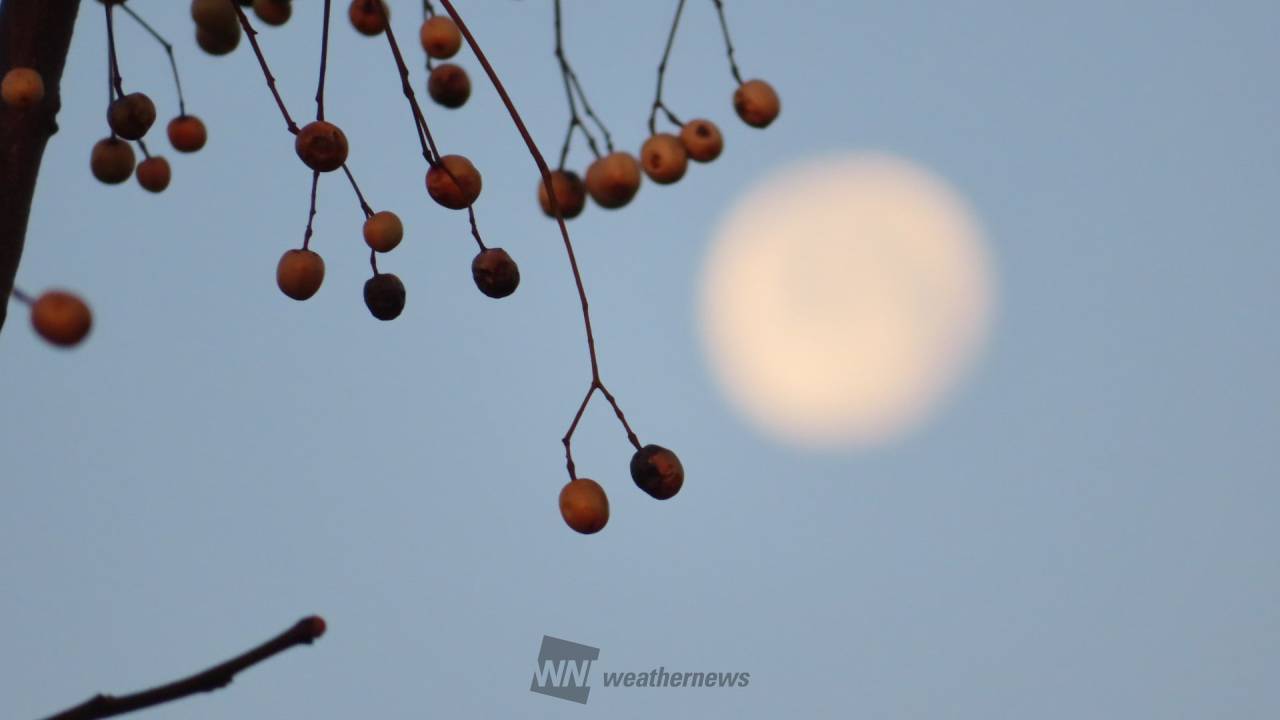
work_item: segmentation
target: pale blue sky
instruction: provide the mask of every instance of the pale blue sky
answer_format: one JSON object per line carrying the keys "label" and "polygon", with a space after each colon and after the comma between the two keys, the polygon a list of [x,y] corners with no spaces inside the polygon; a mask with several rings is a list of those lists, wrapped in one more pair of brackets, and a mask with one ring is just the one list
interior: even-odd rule
{"label": "pale blue sky", "polygon": [[[712,116],[726,130],[726,154],[670,189],[648,185],[624,212],[589,211],[572,225],[591,298],[605,375],[643,440],[675,448],[689,472],[683,493],[661,505],[631,487],[626,440],[605,408],[593,406],[576,441],[579,469],[609,490],[614,515],[604,533],[586,539],[565,529],[554,504],[564,477],[561,437],[588,380],[578,307],[557,235],[533,205],[536,171],[472,58],[473,102],[457,113],[426,109],[443,148],[469,154],[486,175],[480,228],[521,263],[522,287],[508,302],[489,301],[472,287],[466,217],[434,207],[422,190],[424,167],[384,41],[357,37],[340,15],[333,37],[328,113],[351,137],[351,164],[372,204],[402,214],[408,239],[382,263],[406,281],[409,305],[397,322],[374,322],[359,299],[367,268],[356,203],[341,178],[323,178],[314,244],[329,266],[324,288],[304,305],[284,298],[272,281],[277,257],[301,240],[309,184],[247,47],[221,59],[194,50],[184,2],[131,1],[177,43],[190,106],[211,128],[207,150],[174,162],[174,184],[162,196],[98,184],[87,171],[89,148],[104,133],[104,27],[98,3],[84,1],[65,81],[62,129],[47,151],[18,284],[74,287],[93,302],[96,329],[82,350],[60,353],[34,338],[16,305],[1,338],[0,715],[37,718],[101,691],[128,692],[220,661],[315,611],[330,620],[326,638],[243,674],[230,689],[151,712],[153,717],[460,717],[1271,718],[1280,712],[1280,562],[1277,558],[1280,268],[1280,108],[1275,83],[1280,6],[1267,2],[728,2],[744,74],[769,78],[785,101],[782,119],[762,133],[731,117],[730,86],[711,3],[693,1],[673,59],[668,98],[680,114]],[[712,229],[745,188],[795,159],[860,149],[894,152],[934,169],[967,195],[990,237],[1002,300],[988,349],[969,380],[930,423],[887,449],[805,455],[757,434],[721,398],[697,340],[696,285]],[[590,95],[623,147],[639,147],[671,4],[566,1],[568,46]],[[549,2],[460,2],[548,155],[557,151],[566,115],[551,50]],[[732,690],[595,690],[584,708],[527,690],[543,633],[602,648],[599,668],[751,671],[751,686]],[[300,5],[292,23],[261,38],[294,115],[311,114],[320,13]],[[119,25],[125,86],[150,92],[167,120],[175,108],[162,52],[125,20]],[[394,2],[398,35],[413,49],[417,6]]]}

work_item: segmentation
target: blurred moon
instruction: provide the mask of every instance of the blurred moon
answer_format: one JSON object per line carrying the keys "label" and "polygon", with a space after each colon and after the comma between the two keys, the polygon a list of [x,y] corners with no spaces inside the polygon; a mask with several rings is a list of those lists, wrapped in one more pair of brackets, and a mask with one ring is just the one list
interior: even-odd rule
{"label": "blurred moon", "polygon": [[817,159],[776,173],[741,198],[720,224],[704,269],[701,298],[702,335],[713,370],[730,398],[752,421],[777,439],[807,447],[867,446],[888,442],[921,423],[962,375],[985,339],[993,303],[992,271],[976,221],[959,196],[945,181],[908,161],[885,155],[855,154]]}

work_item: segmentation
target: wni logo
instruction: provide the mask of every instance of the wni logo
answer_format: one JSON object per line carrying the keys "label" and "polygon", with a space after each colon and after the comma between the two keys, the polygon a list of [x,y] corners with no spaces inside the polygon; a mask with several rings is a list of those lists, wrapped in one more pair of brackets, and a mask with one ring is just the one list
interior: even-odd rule
{"label": "wni logo", "polygon": [[588,683],[591,665],[599,656],[599,648],[592,647],[544,635],[530,691],[580,703],[586,705],[590,689]]}

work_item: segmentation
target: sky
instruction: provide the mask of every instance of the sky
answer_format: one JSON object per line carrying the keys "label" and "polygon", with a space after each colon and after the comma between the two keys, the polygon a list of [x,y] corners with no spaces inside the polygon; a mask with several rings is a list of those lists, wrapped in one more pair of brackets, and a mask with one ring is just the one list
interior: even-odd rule
{"label": "sky", "polygon": [[[592,207],[570,225],[590,298],[603,376],[641,438],[676,450],[688,474],[680,495],[658,504],[628,480],[629,444],[606,406],[592,404],[573,443],[579,472],[604,484],[613,510],[607,529],[589,538],[566,529],[555,507],[565,477],[562,437],[590,377],[576,296],[557,232],[535,206],[536,169],[472,56],[462,54],[476,91],[461,111],[424,107],[442,149],[469,155],[484,174],[479,229],[521,264],[521,288],[504,302],[477,293],[467,272],[474,250],[464,215],[434,207],[423,190],[424,165],[385,42],[356,35],[335,9],[326,112],[351,138],[351,166],[371,204],[402,216],[407,240],[379,263],[408,286],[405,314],[390,324],[371,319],[359,295],[369,272],[358,207],[342,178],[322,177],[313,246],[327,261],[325,286],[305,304],[283,297],[272,280],[279,254],[301,243],[310,184],[247,45],[221,59],[197,51],[185,3],[133,0],[131,5],[174,40],[189,108],[210,126],[209,146],[173,162],[174,182],[163,195],[97,183],[86,168],[91,145],[105,134],[105,29],[99,4],[84,1],[64,79],[60,129],[44,156],[18,286],[74,288],[92,303],[96,326],[83,347],[67,353],[40,342],[15,304],[0,339],[0,704],[6,717],[41,717],[98,693],[138,690],[220,662],[315,612],[330,623],[324,638],[245,672],[228,689],[149,711],[152,717],[520,717],[1267,718],[1280,714],[1280,563],[1277,557],[1278,302],[1280,153],[1276,3],[1102,2],[727,2],[742,73],[770,80],[784,100],[781,118],[764,132],[736,122],[722,43],[710,3],[691,2],[671,60],[666,97],[680,115],[712,117],[725,130],[725,154],[668,189],[646,184],[630,207],[612,213]],[[884,445],[838,450],[795,447],[760,431],[724,397],[705,353],[696,307],[712,236],[738,198],[795,163],[856,151],[890,153],[929,168],[963,195],[985,232],[998,300],[985,346],[966,377],[926,422]],[[566,49],[620,148],[639,148],[673,3],[565,2]],[[554,157],[568,119],[552,50],[550,2],[458,2],[544,151]],[[313,114],[321,12],[299,3],[292,22],[260,38],[293,115]],[[601,648],[586,706],[528,691],[543,635]],[[125,19],[118,24],[124,86],[149,92],[166,122],[176,105],[163,52]],[[747,688],[603,689],[599,671],[749,671]],[[416,60],[417,6],[394,1],[394,30]],[[576,146],[569,165],[582,169],[589,153]]]}

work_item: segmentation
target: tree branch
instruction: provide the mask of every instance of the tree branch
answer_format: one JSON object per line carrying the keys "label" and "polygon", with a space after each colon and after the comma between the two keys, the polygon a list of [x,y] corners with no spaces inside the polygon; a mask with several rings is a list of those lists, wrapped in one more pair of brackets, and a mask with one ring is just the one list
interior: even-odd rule
{"label": "tree branch", "polygon": [[46,720],[98,720],[181,699],[197,693],[213,691],[227,686],[237,673],[300,644],[310,644],[325,632],[325,621],[318,616],[310,616],[299,621],[289,629],[264,643],[238,656],[191,676],[163,685],[125,696],[97,695],[81,704],[51,716]]}
{"label": "tree branch", "polygon": [[60,84],[80,0],[0,0],[0,77],[13,67],[29,67],[40,73],[45,87],[45,97],[39,105],[27,110],[18,110],[0,105],[0,329],[4,324],[8,301],[21,257],[37,177],[44,150],[49,139],[57,131],[56,116],[60,109]]}

